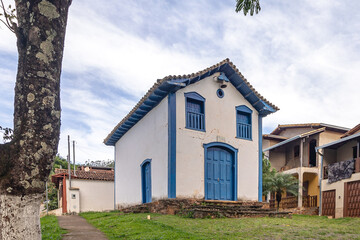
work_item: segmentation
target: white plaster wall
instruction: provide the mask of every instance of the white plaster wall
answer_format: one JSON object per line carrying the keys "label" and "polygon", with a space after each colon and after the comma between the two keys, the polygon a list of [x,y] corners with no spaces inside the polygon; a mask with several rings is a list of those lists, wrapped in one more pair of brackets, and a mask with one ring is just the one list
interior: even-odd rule
{"label": "white plaster wall", "polygon": [[[80,212],[93,211],[97,211],[114,210],[114,182],[112,181],[85,180],[85,179],[71,179],[71,188],[78,188],[79,197],[80,201]],[[67,188],[67,209],[69,213],[71,205],[70,206],[71,200],[71,194],[68,187]],[[69,185],[69,179],[66,180],[66,186],[70,186]],[[73,193],[77,192],[72,190],[71,192]]]}
{"label": "white plaster wall", "polygon": [[[68,200],[69,198],[68,207],[69,211],[68,212],[74,213],[79,213],[80,211],[80,193],[78,188],[74,189],[72,189],[68,190],[69,195]],[[75,197],[74,199],[72,196],[73,194]]]}
{"label": "white plaster wall", "polygon": [[143,161],[148,158],[152,159],[151,165],[152,195],[153,200],[167,197],[168,147],[168,99],[165,98],[151,111],[146,115],[120,139],[115,145],[116,163],[115,175],[116,187],[116,203],[117,207],[122,207],[142,203],[141,182],[141,170],[140,166]]}
{"label": "white plaster wall", "polygon": [[[177,130],[176,141],[176,166],[177,170],[176,181],[176,191],[177,197],[189,197],[204,198],[204,151],[203,144],[214,142],[224,142],[238,149],[238,200],[257,200],[258,196],[258,113],[251,105],[236,89],[233,85],[229,83],[227,88],[223,89],[225,93],[224,98],[218,98],[216,92],[219,86],[211,76],[176,92],[176,110],[177,120],[176,124]],[[185,100],[184,93],[195,91],[206,99],[205,104],[205,132],[186,129],[185,110]],[[241,105],[246,105],[253,111],[252,118],[252,141],[240,139],[236,138],[236,112],[235,107]]]}

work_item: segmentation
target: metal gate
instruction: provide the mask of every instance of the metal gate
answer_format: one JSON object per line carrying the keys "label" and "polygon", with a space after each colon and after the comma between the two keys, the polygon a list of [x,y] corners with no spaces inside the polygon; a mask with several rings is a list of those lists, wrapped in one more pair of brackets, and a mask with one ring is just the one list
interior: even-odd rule
{"label": "metal gate", "polygon": [[344,217],[360,217],[360,181],[355,181],[353,182],[349,182],[345,183],[344,190],[345,194],[344,199]]}
{"label": "metal gate", "polygon": [[335,190],[332,190],[328,191],[323,191],[322,194],[322,215],[325,216],[330,216],[335,217]]}

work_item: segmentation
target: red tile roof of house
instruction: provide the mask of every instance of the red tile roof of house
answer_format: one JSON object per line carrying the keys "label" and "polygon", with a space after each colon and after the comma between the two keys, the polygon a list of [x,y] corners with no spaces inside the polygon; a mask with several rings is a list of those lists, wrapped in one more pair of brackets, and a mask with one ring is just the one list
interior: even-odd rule
{"label": "red tile roof of house", "polygon": [[340,137],[342,138],[352,135],[358,131],[360,130],[360,124],[357,125],[353,128],[348,131],[343,135]]}
{"label": "red tile roof of house", "polygon": [[316,134],[326,131],[324,130],[327,128],[323,127],[319,129],[316,129],[300,134],[283,141],[269,147],[265,149],[262,150],[264,151],[268,151],[285,145],[296,140]]}
{"label": "red tile roof of house", "polygon": [[290,128],[314,128],[316,129],[324,127],[327,129],[340,132],[344,132],[344,133],[350,129],[347,128],[338,126],[322,123],[302,123],[300,124],[279,124],[277,128],[272,132],[271,131],[270,135],[278,135],[282,131],[285,129]]}
{"label": "red tile roof of house", "polygon": [[263,134],[263,138],[266,139],[271,139],[283,141],[281,140],[286,140],[289,138],[277,135],[267,134]]}
{"label": "red tile roof of house", "polygon": [[[74,171],[72,169],[71,174],[71,178],[78,179],[93,180],[110,181],[114,181],[114,171],[112,170],[94,170],[88,171],[80,170],[76,170],[74,175]],[[52,182],[54,182],[55,178],[61,178],[68,175],[68,169],[55,169],[55,175],[52,176]]]}

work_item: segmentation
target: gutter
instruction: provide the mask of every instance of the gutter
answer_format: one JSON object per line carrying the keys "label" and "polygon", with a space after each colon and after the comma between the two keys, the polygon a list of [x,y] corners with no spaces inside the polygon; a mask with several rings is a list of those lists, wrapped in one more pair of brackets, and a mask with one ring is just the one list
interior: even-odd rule
{"label": "gutter", "polygon": [[323,178],[322,180],[323,174],[323,159],[324,155],[320,152],[320,149],[316,149],[316,153],[318,153],[321,157],[321,166],[319,180],[320,181],[319,186],[320,190],[319,201],[319,216],[321,216],[322,212],[322,182]]}
{"label": "gutter", "polygon": [[116,203],[116,144],[114,147],[114,210],[117,210]]}
{"label": "gutter", "polygon": [[296,136],[281,142],[270,147],[262,150],[264,151],[262,152],[265,152],[276,148],[286,144],[293,141],[301,138],[301,136],[299,135]]}
{"label": "gutter", "polygon": [[316,148],[316,150],[321,149],[322,149],[333,146],[333,145],[340,144],[347,141],[355,139],[358,137],[360,137],[360,132],[358,133],[357,133],[353,135],[348,136],[338,140],[331,142],[327,144],[325,144]]}

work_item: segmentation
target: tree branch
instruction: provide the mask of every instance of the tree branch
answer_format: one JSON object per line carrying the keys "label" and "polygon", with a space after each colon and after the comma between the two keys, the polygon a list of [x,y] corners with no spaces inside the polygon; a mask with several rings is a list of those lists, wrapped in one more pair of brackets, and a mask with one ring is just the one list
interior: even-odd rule
{"label": "tree branch", "polygon": [[[14,24],[10,19],[10,23],[9,21],[9,16],[11,17],[11,13],[10,15],[7,13],[4,5],[3,0],[0,0],[1,4],[1,7],[3,11],[5,20],[6,20],[6,22],[0,19],[0,21],[4,23],[4,24],[8,29],[14,33],[15,33],[15,29],[13,28],[14,26]],[[10,24],[11,21],[12,24]]]}

